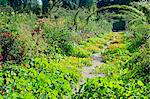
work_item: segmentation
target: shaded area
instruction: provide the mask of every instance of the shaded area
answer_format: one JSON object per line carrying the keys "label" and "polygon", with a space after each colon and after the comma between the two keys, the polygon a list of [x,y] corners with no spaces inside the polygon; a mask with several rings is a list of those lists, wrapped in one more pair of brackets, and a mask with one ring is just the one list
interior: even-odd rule
{"label": "shaded area", "polygon": [[114,20],[113,25],[112,31],[115,32],[125,31],[127,27],[127,21],[118,19],[119,20]]}

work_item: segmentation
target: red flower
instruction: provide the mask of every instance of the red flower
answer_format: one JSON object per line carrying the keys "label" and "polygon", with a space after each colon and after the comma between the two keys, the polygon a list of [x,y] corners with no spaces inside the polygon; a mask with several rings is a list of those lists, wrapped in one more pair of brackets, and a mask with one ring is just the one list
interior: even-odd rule
{"label": "red flower", "polygon": [[12,35],[12,33],[8,32],[6,32],[2,35],[6,37],[11,37]]}
{"label": "red flower", "polygon": [[39,19],[38,22],[41,23],[43,22],[43,19]]}
{"label": "red flower", "polygon": [[39,29],[35,29],[34,32],[35,33],[37,33],[41,31]]}
{"label": "red flower", "polygon": [[41,30],[39,29],[36,29],[32,30],[32,34],[31,32],[32,36],[39,33]]}

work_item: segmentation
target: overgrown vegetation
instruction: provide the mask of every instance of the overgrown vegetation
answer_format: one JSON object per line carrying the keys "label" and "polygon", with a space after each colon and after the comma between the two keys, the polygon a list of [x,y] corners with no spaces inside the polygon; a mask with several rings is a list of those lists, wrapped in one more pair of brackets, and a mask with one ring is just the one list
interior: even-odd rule
{"label": "overgrown vegetation", "polygon": [[[150,86],[150,56],[149,58],[150,50],[150,27],[149,22],[150,10],[149,1],[131,2],[130,0],[130,5],[118,5],[110,4],[103,7],[97,8],[95,0],[49,0],[49,6],[33,6],[29,5],[30,1],[22,4],[15,0],[14,1],[18,6],[12,8],[7,6],[7,0],[1,1],[0,14],[0,98],[4,99],[11,98],[47,98],[53,98],[51,99],[60,98],[71,98],[75,99],[86,98],[93,98],[91,99],[99,98],[118,98],[116,99],[123,98],[123,99],[130,98],[135,98],[150,99]],[[82,84],[77,92],[73,92],[74,89],[83,77],[82,70],[84,66],[93,66],[93,61],[91,57],[96,53],[102,53],[102,65],[95,67],[95,71],[92,72],[96,74],[104,73],[105,77],[99,77],[88,79]],[[125,19],[128,23],[125,31],[119,32],[112,32],[112,22],[117,19]],[[113,41],[108,45],[106,43],[110,41]],[[12,6],[10,1],[8,0],[10,6]],[[44,15],[41,17],[42,10]],[[103,50],[107,45],[107,49]],[[122,4],[121,1],[117,4]],[[37,8],[31,8],[33,7],[39,7]],[[33,4],[37,3],[32,2]]]}

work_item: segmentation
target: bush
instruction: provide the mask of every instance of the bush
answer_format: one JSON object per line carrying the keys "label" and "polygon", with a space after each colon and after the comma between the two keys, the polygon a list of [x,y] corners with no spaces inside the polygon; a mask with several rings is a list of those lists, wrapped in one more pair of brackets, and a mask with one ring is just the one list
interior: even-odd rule
{"label": "bush", "polygon": [[130,42],[132,43],[129,44],[129,48],[128,49],[132,52],[133,52],[137,49],[139,49],[141,45],[145,43],[147,38],[149,37],[150,33],[150,28],[149,30],[150,26],[146,24],[136,25],[135,24],[129,29],[132,29],[128,32],[131,34],[128,34]]}
{"label": "bush", "polygon": [[[38,56],[37,50],[39,47],[44,49],[45,48],[41,45],[44,43],[42,40],[42,38],[39,39],[40,35],[38,35],[32,36],[32,31],[33,31],[35,26],[36,20],[37,19],[35,15],[19,14],[13,14],[12,16],[6,17],[6,15],[1,13],[0,18],[2,18],[2,25],[1,27],[2,33],[0,34],[0,38],[2,42],[0,42],[1,48],[2,48],[2,52],[1,52],[5,59],[6,60],[14,60],[14,62],[20,62],[26,58],[31,59],[29,58],[33,57],[37,55]],[[39,41],[37,46],[37,39],[41,40]],[[40,43],[41,41],[41,44]],[[40,47],[41,46],[43,47]]]}
{"label": "bush", "polygon": [[43,27],[43,29],[45,34],[46,42],[50,45],[49,47],[49,51],[52,53],[59,53],[64,54],[68,53],[71,49],[73,45],[71,45],[75,42],[74,41],[72,38],[73,35],[71,29],[70,31],[67,27],[63,27],[53,26],[49,24],[45,24]]}
{"label": "bush", "polygon": [[132,60],[129,61],[129,62],[125,65],[132,70],[131,75],[133,72],[135,75],[134,74],[134,78],[139,79],[145,83],[146,83],[150,82],[150,77],[149,70],[150,72],[150,67],[149,63],[150,65],[149,57],[150,59],[149,54],[150,48],[149,43],[149,39],[147,39],[145,43],[146,44],[143,44],[140,48],[139,52],[140,54],[135,55]]}

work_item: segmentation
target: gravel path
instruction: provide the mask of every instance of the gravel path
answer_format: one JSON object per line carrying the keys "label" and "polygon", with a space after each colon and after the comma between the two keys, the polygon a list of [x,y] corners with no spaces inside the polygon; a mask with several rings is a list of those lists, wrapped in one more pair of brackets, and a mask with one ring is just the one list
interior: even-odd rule
{"label": "gravel path", "polygon": [[105,63],[102,62],[102,52],[103,54],[105,50],[113,41],[114,40],[110,40],[110,41],[106,43],[104,47],[101,51],[100,53],[92,54],[94,55],[90,58],[92,58],[92,62],[93,62],[92,66],[84,66],[82,70],[82,77],[84,78],[82,78],[74,89],[73,92],[75,93],[79,90],[79,86],[85,83],[86,79],[89,78],[104,77],[105,77],[105,74],[99,73],[101,74],[95,74],[93,73],[94,69],[98,66],[100,66]]}

